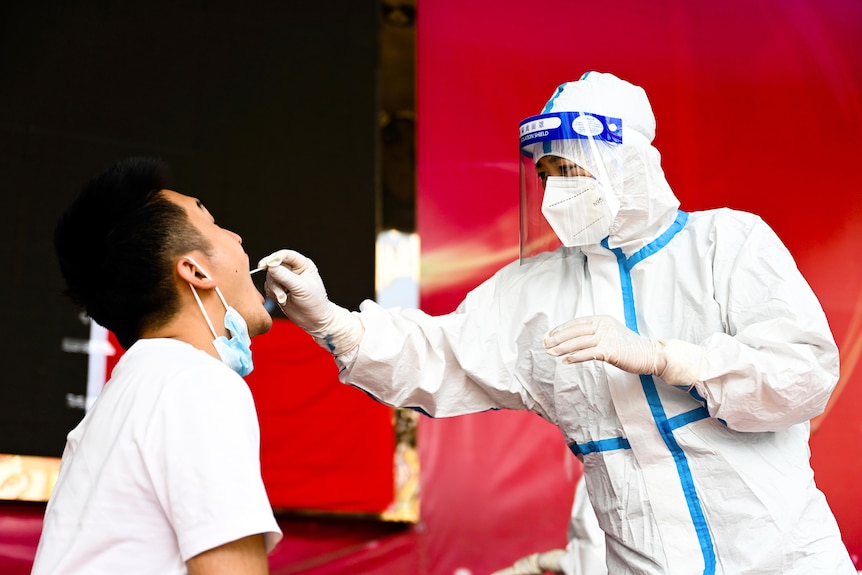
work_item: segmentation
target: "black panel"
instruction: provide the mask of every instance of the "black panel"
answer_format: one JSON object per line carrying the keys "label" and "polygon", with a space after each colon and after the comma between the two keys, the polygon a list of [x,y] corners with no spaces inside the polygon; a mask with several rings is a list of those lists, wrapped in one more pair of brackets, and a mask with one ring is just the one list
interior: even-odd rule
{"label": "black panel", "polygon": [[373,295],[376,213],[377,84],[379,7],[377,1],[295,2],[182,2],[159,0],[143,2],[10,2],[0,10],[0,172],[3,279],[0,283],[3,373],[0,388],[0,453],[60,455],[66,434],[84,414],[74,397],[85,394],[87,356],[60,351],[63,337],[87,339],[89,330],[76,311],[60,294],[62,287],[50,242],[55,219],[85,181],[115,160],[135,153],[163,156],[173,167],[178,191],[201,197],[220,224],[241,234],[252,261],[280,247],[297,248],[317,261],[332,299],[351,308]]}

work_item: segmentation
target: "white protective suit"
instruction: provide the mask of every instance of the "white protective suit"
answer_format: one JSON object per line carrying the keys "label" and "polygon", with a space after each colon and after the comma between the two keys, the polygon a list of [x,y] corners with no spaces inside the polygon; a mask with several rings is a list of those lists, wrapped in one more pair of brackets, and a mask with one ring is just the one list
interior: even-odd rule
{"label": "white protective suit", "polygon": [[[340,377],[391,406],[411,407],[438,418],[498,409],[531,410],[558,426],[574,453],[583,459],[589,495],[606,538],[609,574],[856,574],[824,495],[817,489],[809,462],[809,420],[823,410],[839,375],[838,352],[821,306],[782,242],[758,216],[729,209],[685,213],[665,180],[657,150],[651,146],[655,123],[644,91],[610,75],[593,73],[586,79],[563,86],[548,105],[579,109],[577,86],[583,82],[596,82],[595,106],[635,99],[637,105],[583,111],[619,117],[634,133],[622,135],[627,180],[607,244],[557,249],[507,266],[469,293],[454,313],[435,317],[413,309],[384,309],[368,300],[359,307],[364,332],[358,345],[343,354],[323,329],[311,332],[339,355]],[[599,360],[568,365],[547,353],[542,340],[550,330],[579,316],[609,315],[648,338],[682,340],[704,351],[694,386],[671,386],[657,376],[631,374]],[[271,271],[269,281],[295,291],[300,286]],[[282,306],[289,318],[294,314],[293,292]],[[576,96],[564,98],[570,87]]]}

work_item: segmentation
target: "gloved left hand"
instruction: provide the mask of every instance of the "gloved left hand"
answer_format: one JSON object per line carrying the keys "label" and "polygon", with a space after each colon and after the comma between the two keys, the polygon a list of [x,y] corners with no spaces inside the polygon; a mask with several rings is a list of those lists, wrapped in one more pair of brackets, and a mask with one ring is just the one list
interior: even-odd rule
{"label": "gloved left hand", "polygon": [[511,566],[501,570],[496,571],[491,575],[541,575],[545,573],[564,573],[559,560],[566,554],[565,550],[560,549],[556,549],[542,553],[536,553],[522,558],[518,560]]}
{"label": "gloved left hand", "polygon": [[631,330],[611,316],[602,315],[577,318],[552,329],[545,337],[544,344],[549,354],[555,356],[565,356],[562,361],[568,364],[594,360],[604,361],[630,373],[657,375],[672,385],[692,385],[699,378],[704,352],[704,347],[679,340],[663,340],[644,337]]}

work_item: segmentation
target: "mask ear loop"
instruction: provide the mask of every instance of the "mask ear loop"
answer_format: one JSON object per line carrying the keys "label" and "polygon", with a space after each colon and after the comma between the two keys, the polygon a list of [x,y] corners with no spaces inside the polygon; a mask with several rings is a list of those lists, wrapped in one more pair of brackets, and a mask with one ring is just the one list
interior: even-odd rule
{"label": "mask ear loop", "polygon": [[189,285],[202,313],[205,320],[208,326],[211,331],[214,338],[217,338],[218,336],[210,319],[207,314],[200,298],[194,286],[190,282]]}
{"label": "mask ear loop", "polygon": [[[219,338],[210,319],[194,286],[190,282],[189,285],[202,313],[207,324],[212,333],[214,338]],[[190,256],[186,256],[201,272],[206,279],[212,279],[210,275],[192,258]],[[216,286],[215,291],[226,310],[229,309],[225,299],[218,286]]]}
{"label": "mask ear loop", "polygon": [[227,310],[229,306],[228,305],[221,291],[217,285],[215,288],[216,295],[217,294],[226,310]]}

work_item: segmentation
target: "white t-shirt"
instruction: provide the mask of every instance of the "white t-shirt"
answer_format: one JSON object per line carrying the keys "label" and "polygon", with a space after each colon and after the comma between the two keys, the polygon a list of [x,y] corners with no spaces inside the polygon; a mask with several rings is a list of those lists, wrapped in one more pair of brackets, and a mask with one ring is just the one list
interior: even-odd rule
{"label": "white t-shirt", "polygon": [[253,534],[265,533],[268,552],[281,538],[260,474],[258,421],[251,393],[244,380],[219,360],[181,341],[170,339],[147,339],[138,341],[124,354],[90,412],[67,437],[59,478],[46,509],[45,520],[32,575],[58,574],[117,575],[149,574],[168,575],[186,573],[185,561],[204,551]]}

